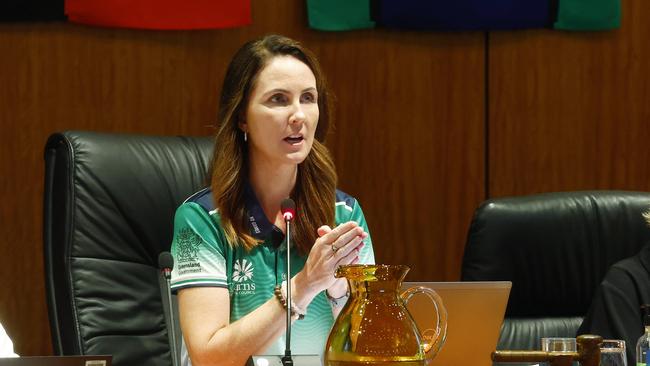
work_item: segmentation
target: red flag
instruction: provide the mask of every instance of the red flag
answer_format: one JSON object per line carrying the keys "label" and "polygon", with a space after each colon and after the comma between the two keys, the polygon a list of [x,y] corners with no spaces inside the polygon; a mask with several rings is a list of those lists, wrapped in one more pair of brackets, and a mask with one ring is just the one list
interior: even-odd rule
{"label": "red flag", "polygon": [[99,26],[169,30],[222,28],[243,26],[251,23],[250,0],[65,0],[65,11],[70,22]]}

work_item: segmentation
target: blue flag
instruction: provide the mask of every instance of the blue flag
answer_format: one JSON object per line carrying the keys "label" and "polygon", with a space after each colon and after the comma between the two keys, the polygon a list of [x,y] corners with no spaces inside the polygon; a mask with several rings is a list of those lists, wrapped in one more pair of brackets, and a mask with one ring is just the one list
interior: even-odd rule
{"label": "blue flag", "polygon": [[451,30],[493,30],[550,27],[556,14],[551,14],[552,1],[546,0],[406,0],[379,0],[376,23],[384,27],[410,29]]}

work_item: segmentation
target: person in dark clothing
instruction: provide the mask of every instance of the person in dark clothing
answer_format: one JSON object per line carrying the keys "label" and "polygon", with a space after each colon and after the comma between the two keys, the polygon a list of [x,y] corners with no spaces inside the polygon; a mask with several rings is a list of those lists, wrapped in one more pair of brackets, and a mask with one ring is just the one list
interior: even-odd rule
{"label": "person in dark clothing", "polygon": [[[635,365],[636,342],[644,332],[642,317],[641,305],[650,303],[650,241],[641,250],[637,255],[622,260],[614,264],[608,271],[593,299],[587,314],[577,334],[597,334],[606,339],[618,339],[626,341],[627,365]],[[650,224],[650,213],[643,215]]]}

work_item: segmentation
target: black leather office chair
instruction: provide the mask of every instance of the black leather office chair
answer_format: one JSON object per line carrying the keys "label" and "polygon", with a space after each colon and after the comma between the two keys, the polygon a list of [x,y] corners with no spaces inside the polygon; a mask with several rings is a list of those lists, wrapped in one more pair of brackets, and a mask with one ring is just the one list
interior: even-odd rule
{"label": "black leather office chair", "polygon": [[88,354],[112,354],[116,366],[171,365],[170,346],[164,313],[157,259],[161,251],[169,250],[173,231],[173,217],[176,207],[189,195],[204,186],[212,148],[212,138],[161,137],[83,132],[65,132],[52,135],[47,142],[45,155],[44,246],[47,297],[54,352],[61,355]]}
{"label": "black leather office chair", "polygon": [[589,306],[594,293],[609,267],[618,260],[636,254],[650,238],[650,230],[641,215],[650,208],[650,193],[615,191],[583,191],[544,194],[487,200],[477,209],[469,230],[463,261],[461,278],[466,281],[509,280],[513,285],[497,349],[540,349],[540,337],[574,337]]}

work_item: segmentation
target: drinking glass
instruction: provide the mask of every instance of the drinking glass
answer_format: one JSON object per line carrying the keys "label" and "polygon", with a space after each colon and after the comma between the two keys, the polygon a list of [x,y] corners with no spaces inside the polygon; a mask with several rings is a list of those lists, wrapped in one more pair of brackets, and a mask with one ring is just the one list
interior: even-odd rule
{"label": "drinking glass", "polygon": [[577,347],[576,338],[566,338],[550,337],[541,338],[541,347],[542,351],[549,352],[577,352]]}
{"label": "drinking glass", "polygon": [[600,366],[627,366],[626,355],[625,342],[622,340],[603,340],[600,349],[601,353]]}

